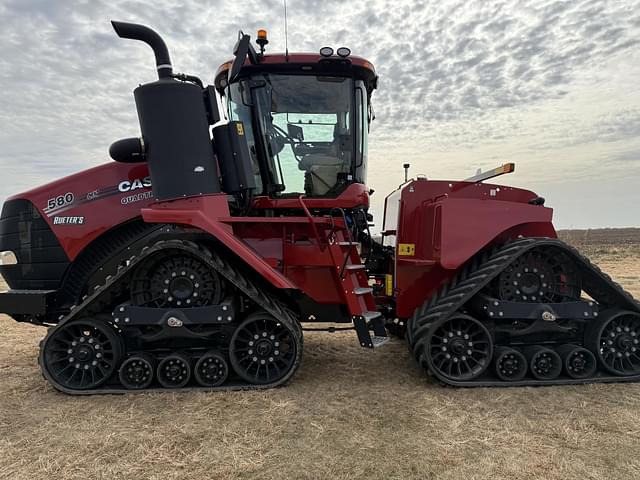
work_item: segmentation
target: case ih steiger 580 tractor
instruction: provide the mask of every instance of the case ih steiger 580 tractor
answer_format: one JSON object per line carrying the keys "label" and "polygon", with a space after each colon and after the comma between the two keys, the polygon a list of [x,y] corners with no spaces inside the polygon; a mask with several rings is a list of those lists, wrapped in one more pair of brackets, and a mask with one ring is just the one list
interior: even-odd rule
{"label": "case ih steiger 580 tractor", "polygon": [[232,60],[219,68],[213,86],[204,86],[197,77],[173,73],[167,47],[155,32],[141,25],[112,22],[119,37],[145,41],[154,51],[159,79],[134,89],[142,137],[119,140],[109,148],[113,161],[7,199],[0,219],[1,272],[11,290],[0,295],[0,309],[18,321],[48,326],[38,359],[45,377],[58,391],[80,394],[152,389],[188,389],[266,388],[283,384],[295,374],[303,355],[302,323],[341,323],[354,330],[362,348],[375,348],[385,343],[388,333],[405,336],[413,355],[425,371],[443,383],[458,386],[540,385],[640,380],[640,304],[572,248],[556,239],[551,210],[531,191],[482,183],[489,177],[510,171],[510,166],[463,181],[408,180],[386,198],[381,243],[370,235],[369,194],[365,185],[371,97],[378,81],[373,65],[345,49],[322,49],[319,54],[265,54],[266,32],[258,32],[259,53],[241,33]]}

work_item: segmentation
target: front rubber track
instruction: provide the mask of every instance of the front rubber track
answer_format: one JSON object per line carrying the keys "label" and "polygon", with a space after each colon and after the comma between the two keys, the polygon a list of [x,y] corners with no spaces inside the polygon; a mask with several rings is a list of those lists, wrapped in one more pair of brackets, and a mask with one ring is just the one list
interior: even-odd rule
{"label": "front rubber track", "polygon": [[[115,394],[149,392],[168,392],[244,390],[262,390],[286,384],[293,376],[301,363],[303,349],[303,336],[300,324],[294,313],[284,303],[257,286],[254,282],[221,256],[205,247],[192,241],[172,239],[159,241],[150,246],[146,246],[132,256],[130,251],[122,260],[127,262],[127,267],[120,265],[112,275],[107,276],[104,283],[96,287],[92,293],[84,297],[79,305],[72,307],[70,312],[54,326],[49,328],[47,335],[40,343],[40,352],[38,361],[45,379],[57,390],[72,395]],[[111,317],[113,297],[120,293],[134,268],[150,256],[163,250],[180,251],[197,257],[238,289],[253,302],[283,323],[293,332],[298,346],[295,360],[291,368],[284,377],[272,383],[260,385],[236,382],[214,387],[190,386],[182,388],[154,388],[139,390],[130,390],[122,387],[106,385],[100,388],[84,390],[69,389],[55,382],[44,367],[44,348],[48,340],[55,331],[67,323],[84,316],[94,317],[106,314]]]}
{"label": "front rubber track", "polygon": [[516,259],[534,248],[549,247],[559,249],[573,260],[578,268],[582,277],[582,288],[592,298],[606,308],[616,307],[630,312],[640,312],[640,303],[574,248],[557,239],[545,238],[524,238],[513,241],[493,250],[483,252],[472,258],[449,283],[417,309],[407,323],[407,340],[411,351],[419,364],[428,373],[444,384],[459,387],[469,387],[569,385],[592,383],[632,382],[640,381],[640,375],[626,376],[615,376],[598,370],[591,378],[575,379],[566,376],[551,380],[526,379],[512,382],[503,381],[490,377],[486,374],[477,379],[466,381],[456,381],[443,376],[429,366],[426,343],[431,326],[459,311],[469,300],[486,286]]}

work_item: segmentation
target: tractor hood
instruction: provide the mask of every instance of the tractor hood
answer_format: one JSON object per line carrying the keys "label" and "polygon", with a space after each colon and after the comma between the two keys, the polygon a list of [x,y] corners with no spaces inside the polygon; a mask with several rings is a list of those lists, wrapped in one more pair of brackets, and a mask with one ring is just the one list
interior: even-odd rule
{"label": "tractor hood", "polygon": [[30,203],[33,207],[33,212],[37,212],[51,229],[68,257],[74,259],[83,247],[104,232],[114,226],[140,216],[140,209],[150,204],[154,200],[148,169],[146,163],[128,164],[112,162],[82,171],[24,192],[12,196],[7,199],[3,213],[11,205],[18,201]]}

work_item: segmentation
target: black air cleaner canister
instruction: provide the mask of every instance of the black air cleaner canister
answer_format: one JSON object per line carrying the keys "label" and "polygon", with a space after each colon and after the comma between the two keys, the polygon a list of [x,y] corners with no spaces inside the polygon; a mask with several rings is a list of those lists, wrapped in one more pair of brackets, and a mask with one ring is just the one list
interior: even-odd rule
{"label": "black air cleaner canister", "polygon": [[194,84],[177,81],[170,78],[163,78],[155,82],[142,85],[133,90],[155,198],[160,201],[200,195],[220,193],[220,182],[209,133],[209,128],[202,90]]}

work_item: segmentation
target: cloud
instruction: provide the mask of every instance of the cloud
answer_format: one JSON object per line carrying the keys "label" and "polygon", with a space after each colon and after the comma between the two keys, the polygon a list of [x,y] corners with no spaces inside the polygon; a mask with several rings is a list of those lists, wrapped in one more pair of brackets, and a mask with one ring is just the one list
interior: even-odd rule
{"label": "cloud", "polygon": [[[416,159],[425,152],[439,152],[449,158],[468,158],[473,150],[485,152],[482,162],[505,155],[525,154],[550,163],[553,149],[592,145],[594,139],[632,151],[639,132],[639,95],[627,77],[639,60],[640,12],[637,2],[608,2],[604,0],[550,1],[427,1],[405,2],[386,0],[289,0],[289,49],[315,52],[321,45],[350,46],[354,53],[368,57],[377,67],[381,80],[373,101],[377,119],[373,128],[371,177],[381,192],[389,189],[374,163],[401,150]],[[268,51],[284,50],[282,4],[279,0],[234,2],[106,0],[79,1],[6,0],[0,4],[0,105],[0,164],[5,181],[0,187],[0,197],[107,160],[108,145],[115,139],[139,133],[131,91],[138,84],[154,79],[152,56],[147,46],[117,38],[109,23],[110,18],[152,25],[167,39],[176,69],[199,75],[211,83],[216,67],[229,57],[239,28],[251,33],[261,26],[269,28],[271,40]],[[619,92],[622,88],[630,89],[626,105]]]}

